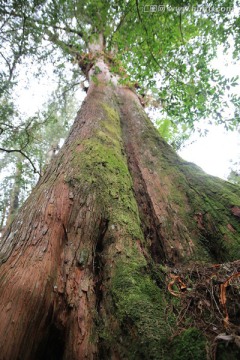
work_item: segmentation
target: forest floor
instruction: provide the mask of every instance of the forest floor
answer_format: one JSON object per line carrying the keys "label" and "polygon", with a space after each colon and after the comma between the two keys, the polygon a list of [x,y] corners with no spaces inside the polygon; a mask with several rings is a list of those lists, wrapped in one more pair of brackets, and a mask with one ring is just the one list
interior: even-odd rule
{"label": "forest floor", "polygon": [[167,279],[169,293],[173,296],[177,298],[176,302],[177,306],[172,305],[171,311],[175,312],[177,316],[177,332],[174,336],[179,335],[179,331],[186,329],[186,326],[189,321],[189,326],[197,328],[205,335],[208,341],[209,359],[240,359],[240,260],[237,261],[212,265],[195,264],[179,268],[166,268],[165,271]]}

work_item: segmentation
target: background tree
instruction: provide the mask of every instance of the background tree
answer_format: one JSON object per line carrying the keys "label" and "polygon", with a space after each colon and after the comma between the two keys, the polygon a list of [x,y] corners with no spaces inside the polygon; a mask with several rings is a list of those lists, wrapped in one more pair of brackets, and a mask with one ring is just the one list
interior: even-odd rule
{"label": "background tree", "polygon": [[[74,94],[74,88],[64,87],[60,87],[52,94],[50,103],[46,104],[44,110],[27,119],[18,117],[14,113],[7,119],[11,121],[9,127],[8,122],[3,121],[2,126],[1,148],[4,154],[1,160],[1,171],[3,180],[1,184],[2,201],[2,205],[0,209],[1,217],[2,229],[11,223],[18,209],[29,194],[41,175],[42,175],[54,155],[58,152],[60,142],[64,140],[69,129],[72,123],[73,115],[76,110],[76,104]],[[13,201],[15,204],[13,208]]]}
{"label": "background tree", "polygon": [[232,182],[232,183],[240,185],[240,166],[239,155],[235,158],[237,158],[237,161],[231,161],[230,172],[228,176],[228,181]]}
{"label": "background tree", "polygon": [[234,183],[235,184],[239,184],[240,182],[240,178],[239,180],[240,174],[239,176],[239,171],[233,170],[232,169],[228,177],[228,180]]}
{"label": "background tree", "polygon": [[238,162],[234,162],[231,167],[231,170],[228,177],[228,180],[233,183],[236,184],[240,185],[240,167],[239,160]]}
{"label": "background tree", "polygon": [[[230,352],[232,357],[240,356],[237,346],[237,305],[236,296],[238,276],[240,218],[239,187],[204,174],[198,167],[179,158],[159,135],[144,112],[141,93],[147,85],[152,94],[157,96],[165,112],[175,121],[192,127],[192,123],[214,111],[216,122],[223,122],[220,112],[222,106],[223,90],[236,80],[226,80],[208,66],[209,61],[214,57],[217,45],[231,35],[237,48],[239,43],[237,28],[239,23],[233,12],[222,11],[220,7],[233,7],[233,2],[221,2],[181,3],[189,7],[173,11],[166,6],[180,6],[173,1],[167,3],[159,2],[162,12],[144,12],[138,1],[93,2],[55,1],[42,2],[22,1],[2,4],[0,10],[3,18],[2,31],[5,46],[11,49],[12,53],[3,57],[7,69],[2,76],[6,91],[10,92],[15,69],[20,60],[33,54],[39,62],[57,56],[56,69],[63,78],[66,60],[75,61],[90,83],[87,96],[64,145],[51,162],[30,196],[1,240],[1,277],[0,348],[3,359],[182,359],[200,359],[217,355],[220,359]],[[236,116],[227,123],[234,127],[238,120]],[[226,339],[233,344],[226,350],[223,345]],[[202,8],[212,4],[212,10],[205,13]],[[237,97],[233,95],[233,102],[237,105]],[[59,58],[56,47],[62,52]],[[13,32],[19,26],[20,33]]]}

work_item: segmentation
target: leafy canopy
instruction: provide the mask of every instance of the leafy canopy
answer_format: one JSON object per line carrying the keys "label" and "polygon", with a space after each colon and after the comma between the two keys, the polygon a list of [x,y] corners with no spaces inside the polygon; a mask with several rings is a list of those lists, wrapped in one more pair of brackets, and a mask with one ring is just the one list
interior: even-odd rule
{"label": "leafy canopy", "polygon": [[[16,67],[24,59],[31,57],[41,61],[49,59],[56,63],[56,69],[63,78],[66,61],[73,61],[74,57],[88,52],[88,45],[99,32],[104,35],[106,51],[114,55],[113,70],[124,73],[124,81],[128,84],[136,83],[140,93],[145,95],[146,91],[157,100],[164,115],[176,123],[185,123],[192,128],[195,121],[210,116],[218,123],[224,122],[224,109],[229,106],[225,95],[226,91],[237,84],[237,78],[226,79],[216,70],[211,68],[210,62],[216,56],[217,46],[223,44],[225,52],[229,50],[229,38],[234,45],[234,58],[238,56],[240,27],[238,2],[233,0],[222,1],[163,1],[155,1],[153,7],[151,1],[127,0],[106,1],[102,0],[47,0],[2,0],[0,5],[1,27],[0,39],[3,44],[1,54],[2,70],[0,76],[0,87],[2,94],[13,86]],[[226,121],[226,127],[231,128],[239,123],[239,98],[229,90],[229,96],[235,105],[235,115]],[[56,50],[61,49],[61,56]]]}

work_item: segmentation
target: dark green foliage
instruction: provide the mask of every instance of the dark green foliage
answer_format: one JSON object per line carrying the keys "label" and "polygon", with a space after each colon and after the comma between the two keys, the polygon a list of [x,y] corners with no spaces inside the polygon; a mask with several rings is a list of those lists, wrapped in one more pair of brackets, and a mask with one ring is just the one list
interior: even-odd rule
{"label": "dark green foliage", "polygon": [[175,360],[207,360],[206,351],[206,340],[202,334],[198,329],[194,328],[189,328],[181,333],[181,334],[174,339],[171,345],[172,359]]}

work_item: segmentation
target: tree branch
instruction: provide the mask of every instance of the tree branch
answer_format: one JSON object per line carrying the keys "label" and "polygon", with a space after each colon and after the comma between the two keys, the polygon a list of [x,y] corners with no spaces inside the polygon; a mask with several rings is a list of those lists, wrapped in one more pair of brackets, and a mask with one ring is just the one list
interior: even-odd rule
{"label": "tree branch", "polygon": [[47,28],[51,27],[57,30],[62,30],[68,32],[73,33],[77,35],[83,39],[84,35],[83,31],[73,29],[67,25],[68,26],[63,27],[56,25],[53,24],[49,24],[39,19],[34,18],[34,20],[27,16],[20,14],[17,13],[13,11],[7,11],[5,10],[0,12],[4,15],[9,15],[9,17],[13,16],[11,17],[21,18],[24,16],[27,21],[29,21],[30,24],[33,25],[36,23],[46,26]]}
{"label": "tree branch", "polygon": [[8,153],[19,153],[28,160],[31,165],[35,174],[36,172],[41,178],[41,175],[39,171],[38,171],[30,158],[20,149],[10,149],[0,148],[0,152],[1,151]]}
{"label": "tree branch", "polygon": [[7,59],[0,50],[0,55],[4,60],[6,62],[7,66],[9,69],[9,74],[11,71],[11,65]]}
{"label": "tree branch", "polygon": [[75,55],[79,53],[79,50],[70,45],[66,44],[64,41],[60,40],[57,34],[53,34],[49,29],[45,29],[45,32],[48,37],[49,42],[50,41],[61,48],[64,51],[66,51],[73,55]]}
{"label": "tree branch", "polygon": [[184,44],[184,40],[182,28],[182,14],[180,11],[179,18],[180,22],[179,23],[180,32],[182,40],[183,45]]}

